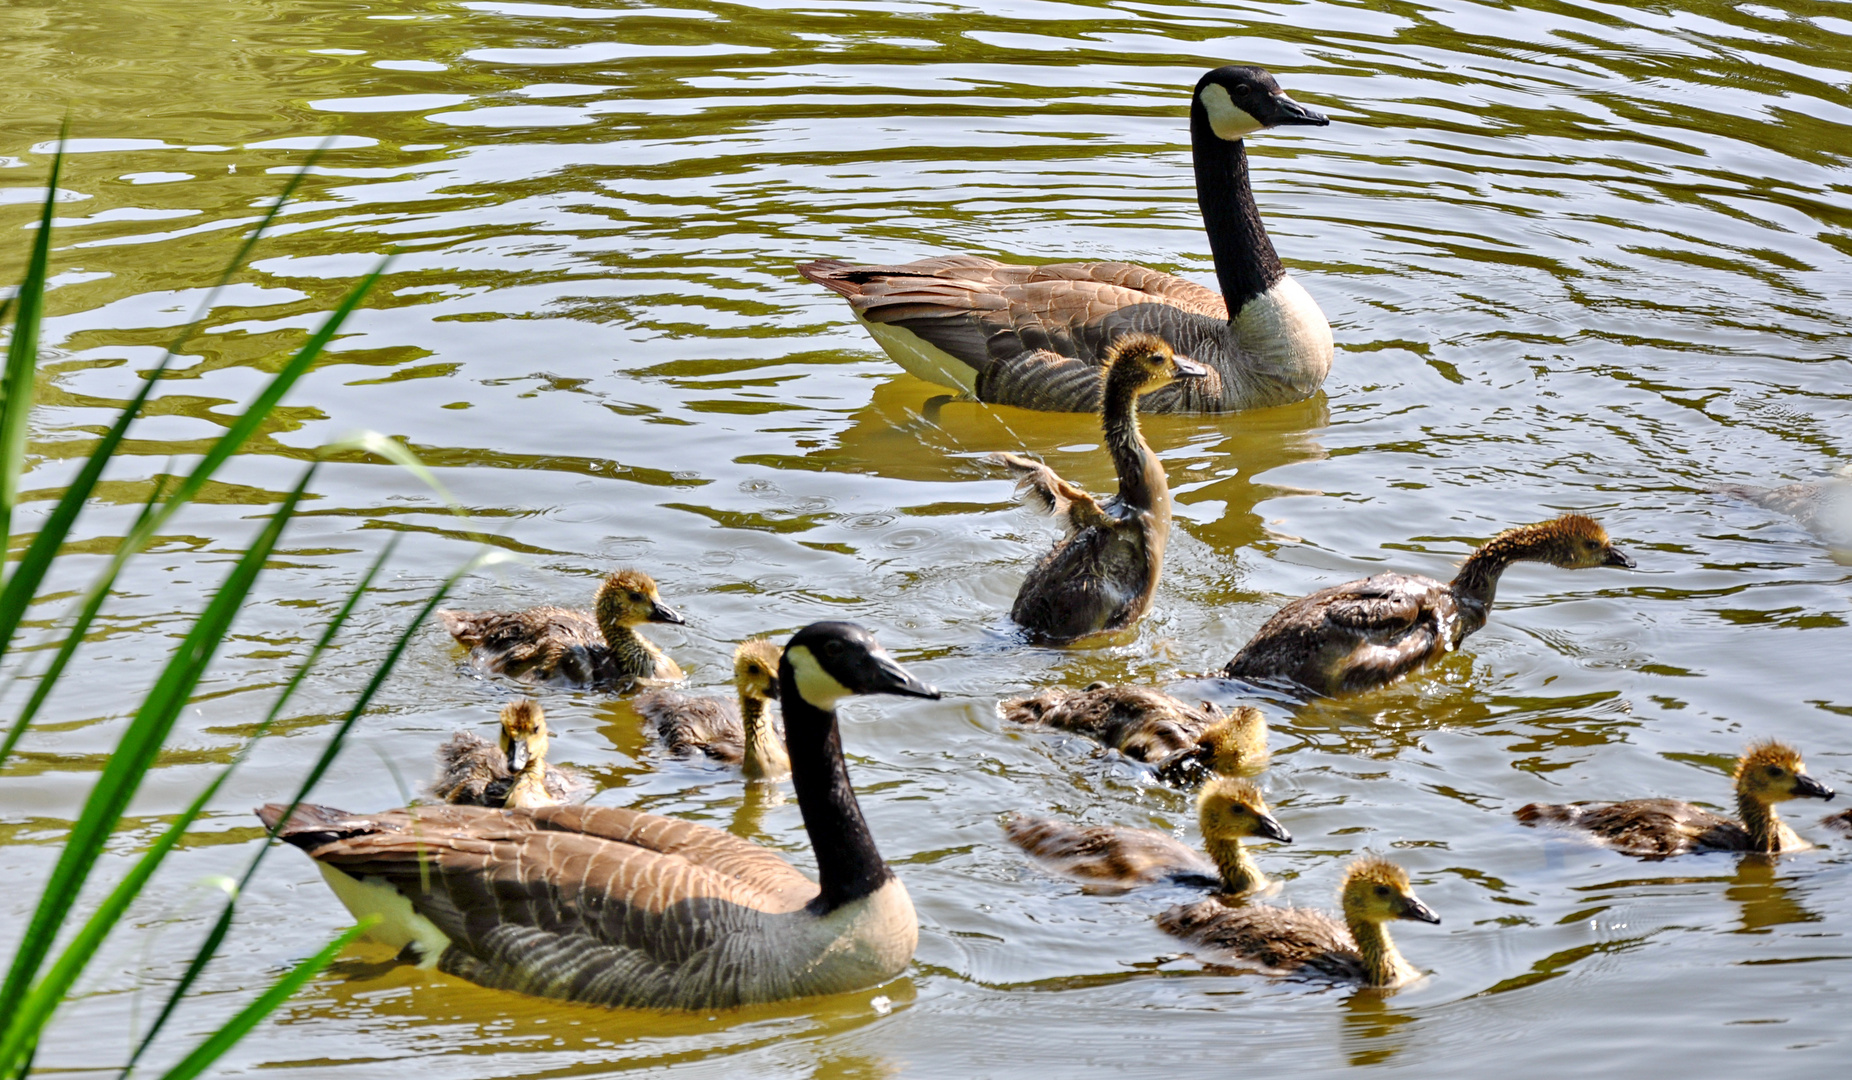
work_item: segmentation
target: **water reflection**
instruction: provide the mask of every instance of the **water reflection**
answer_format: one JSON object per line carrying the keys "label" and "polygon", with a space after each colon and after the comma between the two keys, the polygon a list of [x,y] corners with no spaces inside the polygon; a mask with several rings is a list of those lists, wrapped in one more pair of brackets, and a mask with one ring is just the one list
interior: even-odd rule
{"label": "water reflection", "polygon": [[1342,1049],[1348,1063],[1354,1066],[1380,1065],[1393,1059],[1408,1047],[1416,1030],[1417,1017],[1411,1013],[1396,1009],[1390,1001],[1395,991],[1365,988],[1351,994],[1344,1002],[1342,1018]]}
{"label": "water reflection", "polygon": [[1724,893],[1725,897],[1741,907],[1740,922],[1736,933],[1765,933],[1774,926],[1821,921],[1822,916],[1804,906],[1797,897],[1790,880],[1777,877],[1780,857],[1751,854],[1741,857]]}

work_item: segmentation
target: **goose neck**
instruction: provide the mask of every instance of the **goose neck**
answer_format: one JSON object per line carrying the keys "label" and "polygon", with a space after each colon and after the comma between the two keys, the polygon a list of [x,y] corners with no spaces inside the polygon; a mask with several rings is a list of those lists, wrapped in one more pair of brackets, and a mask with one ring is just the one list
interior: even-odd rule
{"label": "goose neck", "polygon": [[1218,279],[1232,321],[1248,301],[1263,294],[1286,274],[1268,235],[1252,195],[1243,141],[1222,139],[1213,132],[1206,109],[1199,99],[1192,104],[1191,123],[1193,155],[1198,199]]}
{"label": "goose neck", "polygon": [[1738,791],[1737,798],[1739,815],[1749,836],[1752,850],[1767,853],[1776,853],[1781,850],[1780,821],[1774,807],[1746,791]]}
{"label": "goose neck", "polygon": [[1120,501],[1127,506],[1141,510],[1166,510],[1168,487],[1164,470],[1142,435],[1137,418],[1137,402],[1142,386],[1136,373],[1116,365],[1107,377],[1102,399],[1103,433],[1118,476]]}
{"label": "goose neck", "polygon": [[789,771],[788,759],[783,747],[779,745],[773,726],[766,713],[766,700],[755,693],[742,692],[739,701],[744,739],[742,770],[748,779],[762,779],[780,776]]}
{"label": "goose neck", "polygon": [[1521,528],[1501,533],[1475,551],[1464,563],[1452,583],[1454,592],[1461,597],[1474,601],[1489,610],[1494,601],[1499,578],[1506,569],[1515,562],[1541,559],[1551,541],[1544,535]]}
{"label": "goose neck", "polygon": [[1350,921],[1349,928],[1356,943],[1368,984],[1374,986],[1391,986],[1400,981],[1403,972],[1408,966],[1393,942],[1385,925],[1372,920],[1355,919]]}
{"label": "goose neck", "polygon": [[1205,836],[1205,849],[1217,866],[1226,892],[1234,894],[1246,893],[1266,887],[1268,881],[1246,849],[1237,838]]}
{"label": "goose neck", "polygon": [[[822,910],[829,911],[871,894],[893,876],[873,842],[850,784],[834,712],[818,708],[791,690],[781,696],[793,784],[804,825],[817,859]],[[781,665],[781,683],[791,688],[796,680],[787,665]]]}

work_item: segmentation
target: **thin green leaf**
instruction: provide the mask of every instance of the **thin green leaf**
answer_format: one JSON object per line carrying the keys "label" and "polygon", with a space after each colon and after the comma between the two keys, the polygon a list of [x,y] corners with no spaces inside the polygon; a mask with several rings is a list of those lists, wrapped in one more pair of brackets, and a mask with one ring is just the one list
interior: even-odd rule
{"label": "thin green leaf", "polygon": [[302,962],[257,999],[224,1024],[163,1076],[163,1080],[189,1080],[199,1075],[312,978],[328,966],[340,952],[369,929],[376,920],[370,916],[340,935],[318,953]]}
{"label": "thin green leaf", "polygon": [[8,550],[13,511],[16,505],[23,466],[36,369],[38,338],[49,267],[51,231],[64,155],[63,146],[67,131],[60,130],[60,149],[54,157],[38,230],[27,263],[26,272],[13,303],[18,309],[0,381],[0,494],[0,554]]}
{"label": "thin green leaf", "polygon": [[164,669],[107,762],[67,840],[0,991],[0,1017],[13,1015],[50,947],[53,936],[69,910],[107,840],[158,754],[161,746],[232,623],[315,472],[313,464],[237,563]]}
{"label": "thin green leaf", "polygon": [[374,431],[358,430],[322,447],[320,453],[325,457],[336,453],[356,451],[374,454],[406,469],[430,488],[457,513],[467,516],[468,512],[429,468],[402,442]]}

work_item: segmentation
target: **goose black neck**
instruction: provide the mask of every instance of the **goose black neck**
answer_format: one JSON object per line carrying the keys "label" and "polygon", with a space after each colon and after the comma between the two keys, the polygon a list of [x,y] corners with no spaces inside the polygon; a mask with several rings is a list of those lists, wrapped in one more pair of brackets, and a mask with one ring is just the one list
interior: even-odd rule
{"label": "goose black neck", "polygon": [[[893,876],[878,851],[868,831],[849,780],[834,713],[813,706],[792,689],[785,689],[781,695],[793,784],[805,827],[817,859],[822,907],[827,912],[872,893]],[[780,663],[781,686],[794,689],[796,680],[786,663]]]}
{"label": "goose black neck", "polygon": [[1191,115],[1192,144],[1198,200],[1210,244],[1217,275],[1231,320],[1248,301],[1262,294],[1286,274],[1268,235],[1252,195],[1243,141],[1219,138],[1213,131],[1203,102],[1193,99]]}
{"label": "goose black neck", "polygon": [[1129,364],[1115,364],[1108,373],[1102,395],[1103,434],[1114,463],[1119,482],[1119,496],[1122,503],[1135,509],[1150,510],[1159,496],[1167,494],[1166,477],[1140,432],[1137,417],[1137,402],[1143,387],[1143,375]]}

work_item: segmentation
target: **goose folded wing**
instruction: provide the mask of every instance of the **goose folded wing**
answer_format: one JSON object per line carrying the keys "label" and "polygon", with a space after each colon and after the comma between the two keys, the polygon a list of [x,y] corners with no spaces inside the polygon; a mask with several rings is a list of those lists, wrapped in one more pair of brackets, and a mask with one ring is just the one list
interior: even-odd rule
{"label": "goose folded wing", "polygon": [[1414,627],[1422,614],[1423,596],[1392,575],[1364,580],[1333,591],[1322,603],[1324,620],[1347,630],[1375,635],[1394,635]]}

